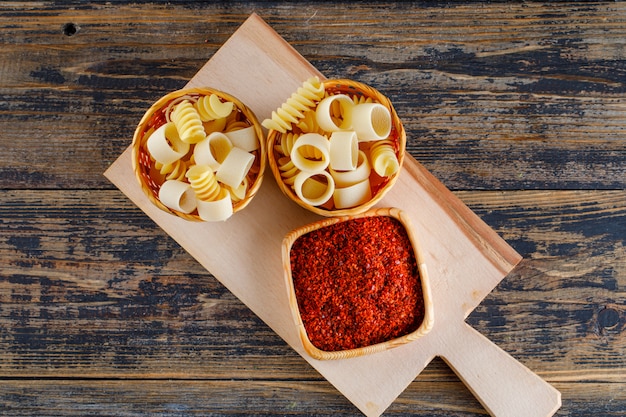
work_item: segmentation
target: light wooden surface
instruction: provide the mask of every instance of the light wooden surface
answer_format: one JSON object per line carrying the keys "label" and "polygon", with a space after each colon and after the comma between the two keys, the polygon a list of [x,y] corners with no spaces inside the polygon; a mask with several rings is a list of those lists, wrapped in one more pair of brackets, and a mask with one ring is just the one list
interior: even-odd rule
{"label": "light wooden surface", "polygon": [[[149,104],[165,93],[183,86],[253,11],[258,13],[323,74],[335,78],[346,76],[375,85],[393,100],[407,129],[409,153],[525,258],[467,317],[467,323],[563,393],[563,404],[557,416],[622,416],[625,408],[624,247],[626,224],[623,43],[626,18],[624,3],[425,4],[253,3],[88,4],[7,2],[0,4],[0,74],[0,137],[4,151],[0,153],[0,404],[0,415],[119,415],[359,415],[359,410],[100,174],[129,146],[135,124]],[[436,357],[387,409],[384,415],[475,416],[487,413],[445,362]]]}

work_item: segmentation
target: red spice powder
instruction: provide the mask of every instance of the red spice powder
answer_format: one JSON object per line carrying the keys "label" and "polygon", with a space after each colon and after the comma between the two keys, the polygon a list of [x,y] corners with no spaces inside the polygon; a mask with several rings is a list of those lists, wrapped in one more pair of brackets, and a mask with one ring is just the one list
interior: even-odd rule
{"label": "red spice powder", "polygon": [[323,351],[337,351],[363,347],[400,337],[416,330],[424,319],[424,303],[418,269],[412,245],[404,227],[397,219],[387,216],[375,216],[352,219],[315,230],[301,236],[293,243],[290,254],[292,276],[301,317],[311,343]]}

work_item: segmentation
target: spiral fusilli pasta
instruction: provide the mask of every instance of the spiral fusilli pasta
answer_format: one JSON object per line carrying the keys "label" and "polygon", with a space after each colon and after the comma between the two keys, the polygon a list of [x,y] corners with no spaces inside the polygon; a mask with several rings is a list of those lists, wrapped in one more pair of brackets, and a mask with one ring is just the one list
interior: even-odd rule
{"label": "spiral fusilli pasta", "polygon": [[381,140],[373,143],[370,148],[370,157],[372,166],[378,175],[385,177],[392,175],[399,170],[399,164],[392,142],[389,140]]}
{"label": "spiral fusilli pasta", "polygon": [[276,150],[283,155],[290,155],[295,140],[301,135],[291,132],[281,135],[281,141],[276,146]]}
{"label": "spiral fusilli pasta", "polygon": [[317,133],[324,134],[323,130],[318,125],[316,118],[315,110],[309,110],[303,113],[303,117],[297,124],[298,129],[304,133]]}
{"label": "spiral fusilli pasta", "polygon": [[188,163],[182,160],[178,160],[174,162],[167,164],[162,164],[158,162],[155,162],[155,168],[159,170],[160,174],[165,176],[166,180],[176,180],[183,181],[188,167]]}
{"label": "spiral fusilli pasta", "polygon": [[278,164],[282,179],[284,183],[292,186],[294,184],[296,176],[300,171],[293,163],[289,157],[283,157],[278,160]]}
{"label": "spiral fusilli pasta", "polygon": [[203,140],[206,136],[206,135],[202,121],[198,113],[193,105],[190,101],[186,100],[176,105],[171,112],[171,118],[175,125],[182,141],[187,143],[194,144]]}
{"label": "spiral fusilli pasta", "polygon": [[202,121],[209,121],[224,118],[231,114],[234,107],[234,103],[229,101],[222,102],[216,94],[210,94],[212,95],[200,97],[195,104],[195,107]]}
{"label": "spiral fusilli pasta", "polygon": [[363,95],[355,94],[351,96],[351,97],[355,105],[365,103],[371,103],[375,100],[370,97],[367,97]]}
{"label": "spiral fusilli pasta", "polygon": [[234,204],[244,199],[249,185],[249,181],[248,181],[247,176],[238,187],[233,188],[229,186],[224,186],[230,194],[231,199]]}
{"label": "spiral fusilli pasta", "polygon": [[246,121],[232,119],[234,120],[227,120],[227,121],[224,128],[224,132],[230,132],[246,128],[250,126]]}
{"label": "spiral fusilli pasta", "polygon": [[321,100],[324,96],[325,87],[318,77],[312,77],[303,83],[301,87],[287,99],[283,105],[275,111],[273,111],[270,119],[265,119],[261,124],[268,129],[272,129],[284,133],[292,129],[293,124],[295,124],[304,117],[303,113],[315,107],[317,101]]}
{"label": "spiral fusilli pasta", "polygon": [[187,171],[186,176],[198,200],[207,201],[214,201],[220,196],[222,189],[217,180],[213,171],[210,167],[202,165],[194,165]]}

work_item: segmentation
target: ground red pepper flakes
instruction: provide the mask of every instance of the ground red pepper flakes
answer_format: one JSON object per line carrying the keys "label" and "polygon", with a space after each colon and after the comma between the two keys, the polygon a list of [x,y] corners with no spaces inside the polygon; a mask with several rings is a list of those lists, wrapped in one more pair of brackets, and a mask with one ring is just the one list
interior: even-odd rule
{"label": "ground red pepper flakes", "polygon": [[413,247],[405,229],[400,221],[390,216],[371,216],[348,220],[312,231],[297,238],[291,247],[290,260],[295,291],[301,317],[311,343],[319,349],[326,351],[336,351],[359,348],[401,337],[416,330],[423,321],[425,310],[421,284]]}

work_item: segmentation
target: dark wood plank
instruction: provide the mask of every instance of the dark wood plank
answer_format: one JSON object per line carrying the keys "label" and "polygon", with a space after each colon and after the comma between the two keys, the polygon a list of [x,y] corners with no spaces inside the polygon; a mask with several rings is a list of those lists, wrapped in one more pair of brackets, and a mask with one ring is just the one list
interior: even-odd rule
{"label": "dark wood plank", "polygon": [[459,193],[460,197],[508,240],[526,258],[484,301],[468,318],[468,322],[478,328],[486,326],[491,330],[490,338],[514,356],[524,358],[524,362],[532,369],[543,369],[551,380],[557,381],[602,379],[607,382],[625,381],[626,347],[624,306],[626,277],[626,254],[624,244],[626,240],[626,196],[624,191],[527,191],[510,193]]}
{"label": "dark wood plank", "polygon": [[[136,124],[145,110],[157,97],[183,86],[252,12],[258,13],[328,77],[349,77],[374,85],[391,97],[408,131],[408,150],[525,257],[523,261],[466,320],[474,327],[563,392],[562,416],[619,416],[626,410],[626,310],[626,211],[625,70],[626,3],[450,3],[191,2],[58,2],[0,2],[0,233],[0,416],[127,415],[358,415],[358,411],[302,359],[103,177],[102,173],[129,144]],[[385,415],[476,416],[487,414],[442,360],[435,359],[391,406]]]}
{"label": "dark wood plank", "polygon": [[[35,415],[42,416],[81,416],[97,410],[99,415],[131,416],[142,415],[176,416],[187,415],[207,415],[218,416],[241,415],[284,415],[349,416],[358,415],[358,410],[326,383],[318,382],[280,381],[264,382],[243,380],[207,381],[172,380],[166,381],[83,381],[45,381],[34,384],[29,381],[12,381],[0,389],[0,401],[4,401],[4,410],[15,416]],[[444,400],[455,412],[454,416],[475,416],[482,412],[480,405],[472,401],[471,395],[450,395],[460,383],[451,383],[435,385],[424,383],[414,383],[410,388],[411,394],[421,391],[430,398]],[[407,400],[401,397],[386,414],[391,416],[412,415],[418,412],[422,415],[433,416],[450,416],[449,411],[445,411],[433,403]]]}
{"label": "dark wood plank", "polygon": [[[141,379],[208,380],[227,385],[231,379],[259,384],[273,391],[297,381],[323,382],[322,378],[268,328],[117,191],[2,191],[0,215],[0,346],[0,376],[6,380],[39,378],[50,379]],[[468,322],[542,377],[579,395],[593,385],[596,395],[608,401],[624,383],[626,340],[623,336],[626,265],[623,242],[626,219],[626,191],[563,191],[459,192],[459,196],[526,257],[523,263],[468,317]],[[435,400],[419,381],[433,385],[438,399],[449,385],[461,384],[443,362],[437,360],[416,379],[419,389],[412,388],[398,406],[401,413],[414,406],[452,411],[458,406]],[[459,410],[475,410],[470,392],[461,395]],[[231,397],[221,398],[216,407],[229,407],[241,393],[235,390]],[[564,397],[564,409],[572,414],[580,399]],[[305,398],[304,414],[313,412],[318,399]],[[270,410],[288,407],[267,403]],[[325,412],[339,412],[329,405]],[[242,400],[233,412],[247,402]]]}
{"label": "dark wood plank", "polygon": [[[276,415],[355,416],[359,414],[357,409],[325,382],[307,381],[274,380],[270,382],[232,379],[228,380],[152,380],[148,381],[126,380],[47,380],[41,381],[15,380],[4,382],[0,388],[0,402],[3,406],[2,415],[23,416],[83,416],[95,413],[101,416],[133,416],[156,415],[164,417],[199,415],[223,416],[244,415]],[[474,417],[487,415],[482,408],[464,388],[460,382],[433,383],[418,377],[386,412],[384,416],[465,417]],[[583,383],[554,384],[568,399],[570,407],[556,415],[572,417],[587,417],[595,414],[604,417],[622,417],[624,409],[623,405],[626,401],[625,392],[619,384]],[[603,401],[601,414],[594,405],[599,401]]]}
{"label": "dark wood plank", "polygon": [[[625,92],[622,39],[626,36],[626,7],[623,3],[571,4],[480,5],[480,20],[473,5],[436,6],[421,4],[381,8],[378,3],[290,6],[273,3],[223,5],[93,4],[77,9],[46,3],[23,8],[0,5],[0,24],[8,28],[0,37],[4,77],[0,82],[0,129],[12,143],[0,156],[1,188],[107,188],[111,185],[99,175],[130,142],[135,125],[150,103],[165,93],[181,87],[220,46],[252,10],[257,12],[327,76],[353,78],[374,85],[392,98],[405,124],[409,136],[408,150],[451,189],[624,188],[626,145],[622,139],[626,117],[622,103]],[[72,22],[78,31],[70,37],[63,33],[63,26]]]}

